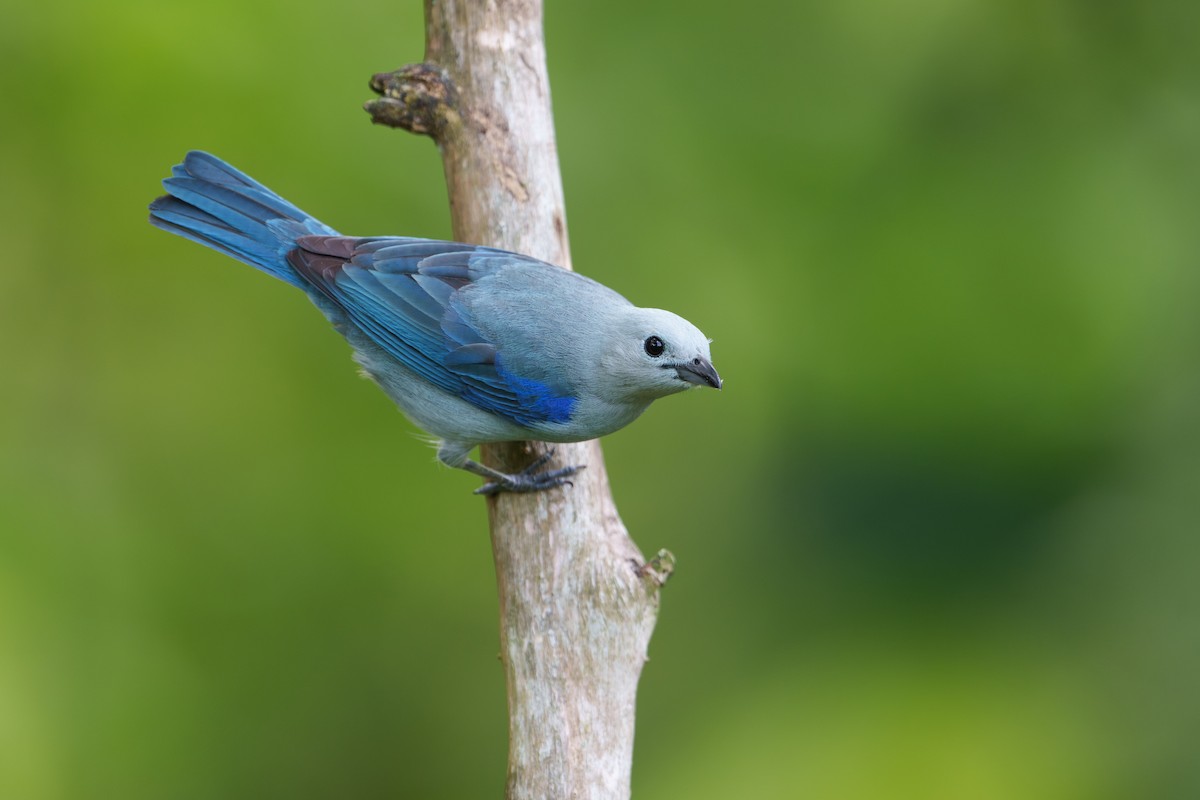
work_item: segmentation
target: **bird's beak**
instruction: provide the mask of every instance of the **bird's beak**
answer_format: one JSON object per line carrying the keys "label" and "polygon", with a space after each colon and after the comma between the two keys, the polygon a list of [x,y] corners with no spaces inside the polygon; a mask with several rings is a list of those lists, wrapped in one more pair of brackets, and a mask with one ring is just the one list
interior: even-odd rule
{"label": "bird's beak", "polygon": [[688,362],[677,364],[675,368],[679,377],[686,382],[703,386],[708,386],[720,390],[722,386],[722,380],[712,364],[706,359],[698,357]]}

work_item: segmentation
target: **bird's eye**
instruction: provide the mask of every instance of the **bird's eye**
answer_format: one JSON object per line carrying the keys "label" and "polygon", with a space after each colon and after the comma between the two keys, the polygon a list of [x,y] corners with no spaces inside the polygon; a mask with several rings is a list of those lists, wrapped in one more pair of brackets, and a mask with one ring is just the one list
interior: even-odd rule
{"label": "bird's eye", "polygon": [[644,345],[645,352],[652,357],[658,357],[662,355],[665,350],[665,345],[662,339],[657,336],[650,336],[645,340]]}

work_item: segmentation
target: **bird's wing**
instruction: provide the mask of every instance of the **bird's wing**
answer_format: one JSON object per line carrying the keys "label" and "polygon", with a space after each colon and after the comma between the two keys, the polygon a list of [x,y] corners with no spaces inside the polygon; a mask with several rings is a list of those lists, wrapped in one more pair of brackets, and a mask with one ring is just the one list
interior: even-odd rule
{"label": "bird's wing", "polygon": [[503,353],[472,325],[456,295],[460,290],[517,261],[545,269],[545,263],[509,252],[451,242],[395,237],[302,236],[286,257],[291,265],[314,289],[337,305],[366,336],[402,364],[432,384],[483,409],[524,425],[568,422],[577,400],[561,387],[521,377],[505,368]]}

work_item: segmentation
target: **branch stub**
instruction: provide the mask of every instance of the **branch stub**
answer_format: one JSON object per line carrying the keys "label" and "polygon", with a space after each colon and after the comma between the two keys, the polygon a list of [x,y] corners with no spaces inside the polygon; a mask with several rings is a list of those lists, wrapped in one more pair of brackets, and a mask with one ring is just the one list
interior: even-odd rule
{"label": "branch stub", "polygon": [[441,142],[453,128],[462,123],[458,108],[459,98],[456,87],[446,71],[435,64],[419,63],[405,66],[398,70],[373,75],[370,84],[371,89],[382,96],[378,99],[367,101],[363,107],[371,116],[373,123],[403,129],[415,134],[428,135]]}

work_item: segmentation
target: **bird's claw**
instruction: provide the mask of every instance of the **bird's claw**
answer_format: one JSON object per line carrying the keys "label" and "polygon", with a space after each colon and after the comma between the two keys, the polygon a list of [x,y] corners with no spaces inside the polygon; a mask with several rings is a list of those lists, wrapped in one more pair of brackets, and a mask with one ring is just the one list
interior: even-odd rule
{"label": "bird's claw", "polygon": [[554,451],[550,450],[541,455],[521,471],[514,474],[499,473],[498,477],[475,490],[474,494],[492,496],[505,492],[518,493],[528,493],[546,490],[566,485],[573,486],[570,477],[584,469],[586,465],[569,466],[544,472],[538,472],[552,458]]}

